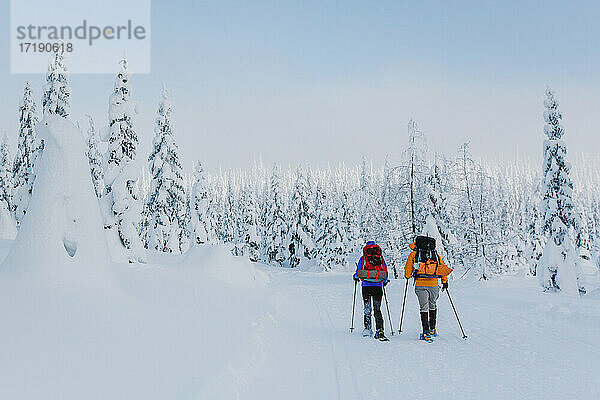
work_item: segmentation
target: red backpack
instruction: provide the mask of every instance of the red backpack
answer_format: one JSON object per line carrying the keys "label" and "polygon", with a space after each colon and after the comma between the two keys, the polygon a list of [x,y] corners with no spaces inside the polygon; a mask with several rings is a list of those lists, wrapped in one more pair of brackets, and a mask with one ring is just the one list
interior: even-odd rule
{"label": "red backpack", "polygon": [[363,249],[363,255],[360,268],[357,272],[357,277],[362,280],[373,282],[379,282],[387,280],[387,269],[382,254],[381,248],[376,244],[368,244]]}

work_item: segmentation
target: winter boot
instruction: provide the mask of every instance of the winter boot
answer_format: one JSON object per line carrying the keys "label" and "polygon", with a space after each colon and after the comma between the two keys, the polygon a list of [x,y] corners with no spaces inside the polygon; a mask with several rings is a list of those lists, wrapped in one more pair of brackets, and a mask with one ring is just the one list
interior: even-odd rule
{"label": "winter boot", "polygon": [[390,340],[385,336],[383,329],[378,329],[375,334],[375,337],[373,338],[377,339],[381,341],[386,341]]}
{"label": "winter boot", "polygon": [[420,315],[421,316],[422,330],[424,333],[429,332],[430,328],[429,323],[429,313],[427,312],[421,312]]}
{"label": "winter boot", "polygon": [[429,334],[429,332],[424,332],[426,333],[421,333],[419,339],[422,340],[429,342],[433,342],[433,340]]}
{"label": "winter boot", "polygon": [[420,340],[424,340],[430,342],[432,341],[430,334],[429,323],[429,313],[427,312],[422,312],[420,313],[421,317],[422,327],[423,332],[420,336]]}
{"label": "winter boot", "polygon": [[365,337],[371,337],[373,336],[373,332],[372,329],[365,328],[363,331],[362,336]]}
{"label": "winter boot", "polygon": [[433,310],[429,310],[429,333],[431,337],[437,337],[436,322],[437,309]]}

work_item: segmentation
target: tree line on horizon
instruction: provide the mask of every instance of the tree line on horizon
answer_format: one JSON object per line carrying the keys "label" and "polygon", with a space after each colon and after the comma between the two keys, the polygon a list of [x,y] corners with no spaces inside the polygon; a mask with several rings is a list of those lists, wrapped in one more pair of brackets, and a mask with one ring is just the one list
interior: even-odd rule
{"label": "tree line on horizon", "polygon": [[[544,160],[542,169],[523,164],[487,163],[475,160],[465,142],[454,155],[433,154],[427,150],[426,138],[413,119],[408,122],[406,147],[396,163],[386,156],[384,166],[376,168],[364,157],[360,165],[317,168],[306,165],[283,169],[277,164],[268,169],[259,161],[253,168],[208,174],[200,161],[195,163],[191,182],[183,170],[172,126],[173,103],[164,85],[155,120],[153,147],[147,159],[148,167],[141,172],[135,166],[138,142],[134,119],[138,111],[132,92],[128,60],[122,59],[109,100],[108,127],[99,133],[91,116],[87,136],[90,175],[108,232],[118,238],[129,262],[147,262],[147,249],[168,253],[184,253],[192,245],[229,244],[234,255],[277,266],[293,268],[301,266],[330,270],[347,266],[349,257],[356,254],[369,239],[380,244],[393,275],[398,278],[409,250],[408,246],[427,224],[436,228],[439,254],[462,275],[484,280],[496,275],[524,272],[537,276],[544,291],[559,291],[575,286],[581,295],[586,292],[583,268],[600,262],[600,192],[592,190],[600,184],[599,168],[582,163],[575,169],[576,186],[571,177],[571,166],[567,162],[560,111],[552,89],[545,92]],[[12,158],[6,137],[0,147],[0,227],[8,237],[24,217],[35,183],[35,163],[45,147],[36,134],[37,114],[31,83],[27,82],[19,109],[19,131],[16,155]],[[71,91],[68,72],[62,54],[54,53],[49,63],[42,99],[43,114],[70,118]]]}

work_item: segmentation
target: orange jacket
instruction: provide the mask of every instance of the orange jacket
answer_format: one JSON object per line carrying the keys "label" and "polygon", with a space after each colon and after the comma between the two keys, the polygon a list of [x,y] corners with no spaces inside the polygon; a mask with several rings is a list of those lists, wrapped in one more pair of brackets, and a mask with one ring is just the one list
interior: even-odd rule
{"label": "orange jacket", "polygon": [[[409,256],[406,263],[405,268],[405,278],[410,279],[413,275],[415,259],[417,252],[415,251],[416,245],[414,242],[408,246],[413,250]],[[448,282],[447,276],[444,276],[440,278],[415,278],[415,286],[428,287],[434,287],[439,286],[438,279],[441,279],[442,283]],[[441,265],[445,265],[441,258],[439,260]]]}

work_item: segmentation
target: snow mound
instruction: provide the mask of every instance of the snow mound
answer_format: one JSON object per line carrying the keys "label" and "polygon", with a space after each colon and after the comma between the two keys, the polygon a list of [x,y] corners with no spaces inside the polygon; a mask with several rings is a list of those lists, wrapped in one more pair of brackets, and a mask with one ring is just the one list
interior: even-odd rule
{"label": "snow mound", "polygon": [[538,275],[539,282],[543,287],[547,286],[547,282],[552,280],[550,267],[555,271],[555,278],[556,283],[560,289],[561,293],[572,296],[576,296],[579,294],[578,289],[578,276],[577,269],[579,268],[578,259],[569,236],[565,237],[563,246],[557,246],[553,240],[549,240],[545,247],[539,264],[543,268],[539,268]]}
{"label": "snow mound", "polygon": [[230,250],[227,246],[211,245],[206,245],[200,246],[196,245],[191,247],[184,257],[180,264],[182,267],[197,268],[207,281],[215,280],[235,286],[248,288],[255,287],[265,287],[269,282],[269,278],[265,273],[257,269],[254,264],[243,257],[233,257]]}
{"label": "snow mound", "polygon": [[22,277],[33,280],[44,286],[52,287],[59,286],[89,292],[92,288],[98,295],[107,296],[115,286],[109,268],[108,252],[102,229],[102,222],[98,203],[94,194],[82,136],[73,123],[66,119],[55,116],[49,116],[38,125],[39,136],[44,142],[44,150],[38,162],[36,183],[32,195],[27,213],[24,217],[15,241],[1,268],[3,276]]}

